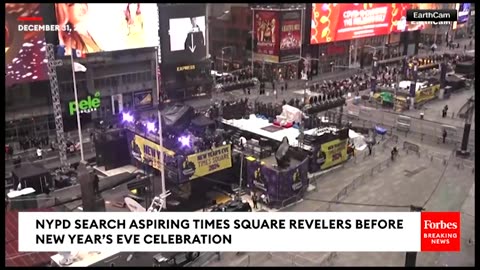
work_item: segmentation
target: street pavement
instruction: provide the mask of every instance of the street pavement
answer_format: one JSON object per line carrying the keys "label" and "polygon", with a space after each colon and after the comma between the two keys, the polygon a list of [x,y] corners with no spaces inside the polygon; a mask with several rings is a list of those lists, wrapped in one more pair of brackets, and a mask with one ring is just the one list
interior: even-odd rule
{"label": "street pavement", "polygon": [[[24,153],[19,155],[22,157],[22,164],[28,164],[28,163],[44,165],[46,169],[54,169],[60,167],[60,163],[59,154],[57,150],[51,151],[48,149],[44,151],[42,160],[36,159],[35,153]],[[84,150],[85,159],[87,160],[93,158],[95,155],[95,151],[94,144],[90,142],[90,139],[86,139],[89,140],[83,144]],[[80,161],[80,153],[81,152],[77,151],[71,154],[67,154],[68,163],[72,164],[76,163]],[[14,170],[13,159],[9,159],[5,161],[5,169],[7,172]]]}
{"label": "street pavement", "polygon": [[[318,200],[332,200],[335,194],[351,183],[355,178],[364,177],[363,183],[350,190],[342,201],[347,202],[384,205],[425,205],[426,211],[462,211],[462,253],[420,253],[417,259],[417,266],[474,266],[474,246],[467,241],[474,238],[474,197],[473,186],[474,180],[473,163],[463,166],[459,166],[463,161],[451,155],[453,148],[447,149],[430,146],[424,152],[421,144],[421,150],[423,154],[419,157],[412,153],[408,154],[401,150],[398,158],[388,166],[378,167],[379,164],[389,159],[389,150],[396,143],[392,143],[385,149],[381,146],[375,147],[375,156],[367,156],[363,153],[357,154],[357,161],[351,160],[341,167],[326,174],[317,180],[316,189],[308,193],[303,201],[281,211],[371,211],[375,212],[388,211],[409,211],[409,207],[399,208],[392,208],[383,206],[371,207],[340,204],[330,204]],[[223,253],[220,261],[214,260],[207,265],[211,266],[375,266],[403,266],[405,261],[405,253],[348,253],[320,252],[312,253],[291,252],[287,253],[243,253],[239,255],[232,253]],[[401,145],[402,139],[396,144]],[[448,159],[447,165],[443,162]]]}

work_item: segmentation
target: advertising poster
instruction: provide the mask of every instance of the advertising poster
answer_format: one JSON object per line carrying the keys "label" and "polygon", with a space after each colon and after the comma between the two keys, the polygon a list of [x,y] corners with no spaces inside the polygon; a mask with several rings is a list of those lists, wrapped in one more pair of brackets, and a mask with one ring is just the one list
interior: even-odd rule
{"label": "advertising poster", "polygon": [[194,154],[188,156],[187,159],[190,162],[194,164],[195,170],[194,174],[190,178],[191,180],[200,177],[225,169],[232,167],[231,150],[231,145],[226,145],[220,147],[214,148],[210,150]]}
{"label": "advertising poster", "polygon": [[301,11],[290,11],[286,12],[282,12],[280,37],[280,62],[295,60],[299,59],[301,51],[302,40],[301,17]]}
{"label": "advertising poster", "polygon": [[381,3],[359,4],[352,3],[346,4],[313,3],[312,8],[311,35],[311,44],[318,44],[367,37],[389,34],[393,32],[400,32],[405,31],[406,23],[406,11],[410,8],[410,4],[387,4]]}
{"label": "advertising poster", "polygon": [[273,63],[279,63],[280,35],[280,12],[276,11],[272,11],[254,10],[254,33],[257,44],[256,50],[254,55],[255,61],[263,61]]}
{"label": "advertising poster", "polygon": [[142,109],[149,108],[153,106],[153,95],[152,90],[146,90],[142,91],[139,91],[134,93],[133,98],[134,96],[134,107],[137,109]]}
{"label": "advertising poster", "polygon": [[55,8],[57,23],[62,30],[68,25],[70,29],[77,29],[72,35],[66,31],[59,30],[58,35],[60,45],[65,47],[65,55],[70,55],[72,48],[79,50],[84,54],[106,51],[111,51],[133,49],[138,48],[159,46],[160,43],[158,33],[159,24],[157,4],[143,3],[122,3],[108,4],[86,3],[56,3]]}
{"label": "advertising poster", "polygon": [[322,170],[326,169],[339,164],[347,160],[347,140],[334,139],[335,140],[322,144],[320,150],[322,154],[325,158],[325,160],[321,167]]}
{"label": "advertising poster", "polygon": [[[28,83],[34,81],[48,80],[45,50],[45,33],[37,31],[19,31],[18,28],[23,23],[17,19],[20,17],[29,17],[38,16],[40,12],[40,4],[36,3],[5,3],[5,78],[7,87],[13,84]],[[43,22],[29,21],[24,24],[40,24]]]}

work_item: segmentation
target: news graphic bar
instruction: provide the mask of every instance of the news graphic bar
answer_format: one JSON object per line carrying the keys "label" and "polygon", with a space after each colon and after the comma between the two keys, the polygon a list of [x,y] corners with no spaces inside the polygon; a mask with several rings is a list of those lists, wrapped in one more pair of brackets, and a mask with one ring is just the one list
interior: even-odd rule
{"label": "news graphic bar", "polygon": [[416,22],[423,22],[427,21],[436,22],[453,22],[457,21],[458,15],[458,14],[457,10],[443,10],[437,9],[435,10],[407,10],[407,21]]}
{"label": "news graphic bar", "polygon": [[167,212],[157,213],[85,212],[60,213],[23,212],[19,214],[19,252],[68,252],[72,250],[130,252],[175,252],[186,251],[209,252],[358,252],[460,251],[460,212],[454,212],[294,212],[229,212]]}
{"label": "news graphic bar", "polygon": [[16,20],[25,22],[30,21],[43,21],[43,18],[41,17],[18,17],[18,19]]}

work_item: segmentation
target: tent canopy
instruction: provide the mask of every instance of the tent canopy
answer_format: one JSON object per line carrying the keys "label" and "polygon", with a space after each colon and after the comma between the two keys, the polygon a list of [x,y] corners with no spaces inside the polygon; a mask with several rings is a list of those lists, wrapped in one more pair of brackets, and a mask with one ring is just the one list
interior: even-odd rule
{"label": "tent canopy", "polygon": [[41,175],[48,174],[49,174],[49,172],[46,168],[41,165],[35,164],[25,164],[20,167],[13,170],[12,173],[17,179],[24,179]]}

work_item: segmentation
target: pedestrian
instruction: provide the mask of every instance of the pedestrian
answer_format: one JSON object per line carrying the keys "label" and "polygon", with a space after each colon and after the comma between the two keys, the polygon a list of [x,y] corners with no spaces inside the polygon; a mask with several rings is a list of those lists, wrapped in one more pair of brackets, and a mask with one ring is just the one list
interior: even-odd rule
{"label": "pedestrian", "polygon": [[253,207],[254,209],[258,209],[258,198],[256,194],[255,193],[252,195],[252,199]]}
{"label": "pedestrian", "polygon": [[391,159],[393,162],[395,158],[398,153],[398,151],[396,147],[393,147],[392,151],[391,152]]}
{"label": "pedestrian", "polygon": [[442,138],[443,138],[443,142],[445,145],[446,141],[447,133],[446,129],[443,129]]}
{"label": "pedestrian", "polygon": [[443,111],[444,109],[444,113],[443,117],[444,119],[447,115],[448,111],[448,105],[445,105]]}
{"label": "pedestrian", "polygon": [[43,158],[43,151],[40,146],[38,146],[36,151],[37,157],[38,160],[42,160]]}
{"label": "pedestrian", "polygon": [[247,89],[247,94],[250,95],[251,93],[251,91],[249,87]]}
{"label": "pedestrian", "polygon": [[369,153],[369,156],[373,155],[372,154],[372,147],[371,143],[368,143],[367,145]]}

